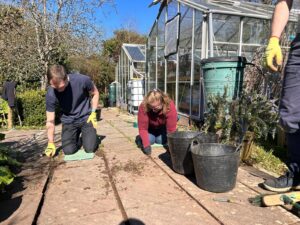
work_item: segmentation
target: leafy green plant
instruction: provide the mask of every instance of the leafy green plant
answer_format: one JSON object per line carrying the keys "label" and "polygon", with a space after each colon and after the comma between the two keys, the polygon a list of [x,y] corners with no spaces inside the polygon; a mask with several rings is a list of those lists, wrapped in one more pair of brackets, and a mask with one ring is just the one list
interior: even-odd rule
{"label": "leafy green plant", "polygon": [[15,175],[11,172],[8,166],[0,166],[0,191],[3,190],[4,187],[12,183],[14,179]]}
{"label": "leafy green plant", "polygon": [[209,112],[207,113],[204,125],[202,129],[206,131],[218,133],[221,141],[227,143],[240,143],[247,131],[254,132],[254,138],[256,139],[263,138],[267,138],[270,133],[274,139],[277,123],[278,125],[278,115],[275,104],[264,96],[253,92],[249,93],[245,92],[242,93],[239,99],[228,101],[226,88],[223,95],[210,96],[208,100],[208,106]]}
{"label": "leafy green plant", "polygon": [[21,165],[18,161],[9,156],[9,150],[3,146],[0,146],[0,190],[1,192],[4,188],[6,186],[12,183],[16,175],[10,170],[14,167],[17,167]]}
{"label": "leafy green plant", "polygon": [[46,93],[47,92],[43,91],[30,90],[22,93],[18,95],[17,103],[18,107],[18,110],[21,115],[22,120],[24,126],[43,126],[45,125],[46,117],[45,108],[46,110],[45,97]]}
{"label": "leafy green plant", "polygon": [[0,98],[0,126],[2,127],[6,125],[7,124],[6,115],[7,117],[9,107],[7,101],[3,100],[5,99]]}

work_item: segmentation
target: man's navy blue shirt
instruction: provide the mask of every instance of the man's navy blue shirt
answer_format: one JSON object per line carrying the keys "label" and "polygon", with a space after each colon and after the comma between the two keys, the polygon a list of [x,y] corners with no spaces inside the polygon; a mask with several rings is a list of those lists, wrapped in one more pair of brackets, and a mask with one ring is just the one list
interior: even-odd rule
{"label": "man's navy blue shirt", "polygon": [[63,92],[59,92],[50,86],[48,88],[46,96],[46,112],[55,112],[55,106],[58,101],[63,113],[61,120],[63,124],[82,122],[87,119],[91,111],[90,102],[90,96],[89,92],[93,91],[94,85],[92,81],[88,76],[79,74],[68,74],[69,80],[68,84]]}

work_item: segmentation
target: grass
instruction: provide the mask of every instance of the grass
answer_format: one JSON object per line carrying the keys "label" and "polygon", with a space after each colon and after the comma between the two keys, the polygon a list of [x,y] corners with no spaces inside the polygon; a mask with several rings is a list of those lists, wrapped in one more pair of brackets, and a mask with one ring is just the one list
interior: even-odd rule
{"label": "grass", "polygon": [[259,144],[256,143],[252,145],[252,153],[249,160],[246,162],[248,163],[255,166],[255,165],[268,171],[278,174],[283,174],[286,170],[287,168],[284,162],[286,161],[287,150],[285,148],[273,145],[269,143],[265,143]]}

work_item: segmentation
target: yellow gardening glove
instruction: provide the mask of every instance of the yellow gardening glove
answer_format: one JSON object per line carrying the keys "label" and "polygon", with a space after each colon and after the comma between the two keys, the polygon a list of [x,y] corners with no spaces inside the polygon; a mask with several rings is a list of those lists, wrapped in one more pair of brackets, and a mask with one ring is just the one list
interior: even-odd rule
{"label": "yellow gardening glove", "polygon": [[[275,37],[271,37],[267,46],[265,54],[266,56],[266,64],[270,69],[274,71],[278,71],[278,67],[282,65],[282,61],[283,59],[280,45],[279,44],[279,38]],[[276,63],[278,65],[274,65],[273,61],[275,57]]]}
{"label": "yellow gardening glove", "polygon": [[87,123],[92,122],[94,128],[96,129],[97,127],[97,123],[96,112],[91,112],[90,116],[88,118]]}
{"label": "yellow gardening glove", "polygon": [[56,148],[54,144],[55,143],[48,143],[47,147],[44,152],[47,157],[52,157],[54,156],[56,152]]}

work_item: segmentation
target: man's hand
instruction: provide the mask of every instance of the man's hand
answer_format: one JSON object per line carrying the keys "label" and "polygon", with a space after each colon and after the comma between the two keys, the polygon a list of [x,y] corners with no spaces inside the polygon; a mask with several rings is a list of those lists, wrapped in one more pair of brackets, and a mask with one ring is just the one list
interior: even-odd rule
{"label": "man's hand", "polygon": [[56,153],[56,148],[54,144],[55,143],[48,143],[47,147],[44,152],[47,157],[53,157]]}
{"label": "man's hand", "polygon": [[87,123],[92,122],[94,128],[97,129],[97,123],[96,112],[91,112],[90,116],[88,118]]}
{"label": "man's hand", "polygon": [[[282,61],[283,59],[281,49],[279,43],[279,38],[277,37],[271,37],[267,46],[265,54],[266,56],[266,64],[270,69],[274,71],[278,71],[278,67],[282,65]],[[276,63],[278,65],[274,65],[273,61],[275,57]]]}

